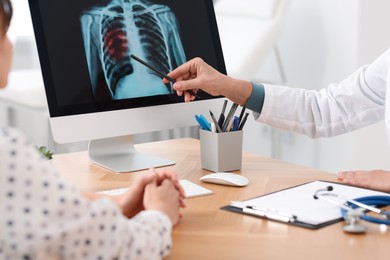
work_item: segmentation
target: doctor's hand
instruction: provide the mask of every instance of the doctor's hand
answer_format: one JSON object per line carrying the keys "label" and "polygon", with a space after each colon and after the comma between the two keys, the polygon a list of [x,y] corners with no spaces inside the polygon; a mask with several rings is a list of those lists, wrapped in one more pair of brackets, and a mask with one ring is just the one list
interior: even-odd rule
{"label": "doctor's hand", "polygon": [[[195,97],[184,91],[191,90],[196,92],[200,89],[214,96],[225,96],[237,104],[242,105],[245,103],[252,91],[252,85],[250,82],[231,78],[219,72],[205,62],[200,58],[195,58],[183,64],[167,75],[176,80],[176,82],[173,86],[179,96],[185,95],[185,102],[194,101]],[[168,79],[163,79],[163,83],[168,83]]]}
{"label": "doctor's hand", "polygon": [[370,171],[346,171],[338,173],[338,179],[344,183],[360,187],[378,190],[386,192],[390,192],[390,171],[376,170]]}

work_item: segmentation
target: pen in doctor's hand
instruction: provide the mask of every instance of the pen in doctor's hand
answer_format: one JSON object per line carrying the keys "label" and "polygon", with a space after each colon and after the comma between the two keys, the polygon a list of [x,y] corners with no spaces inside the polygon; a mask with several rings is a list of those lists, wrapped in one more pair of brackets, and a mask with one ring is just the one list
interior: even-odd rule
{"label": "pen in doctor's hand", "polygon": [[[138,62],[152,70],[162,77],[165,78],[171,82],[174,83],[176,82],[175,79],[172,78],[168,76],[162,72],[151,65],[147,63],[138,57],[132,54],[129,56]],[[187,92],[193,96],[200,98],[196,93],[191,90],[184,91]]]}

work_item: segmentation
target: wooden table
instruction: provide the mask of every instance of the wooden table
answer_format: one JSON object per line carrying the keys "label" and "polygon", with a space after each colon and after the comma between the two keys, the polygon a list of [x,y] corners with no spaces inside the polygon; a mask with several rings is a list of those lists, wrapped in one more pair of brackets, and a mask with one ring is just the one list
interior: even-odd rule
{"label": "wooden table", "polygon": [[[240,188],[201,183],[198,178],[210,172],[202,169],[200,165],[200,153],[199,140],[187,138],[136,145],[137,150],[154,155],[158,155],[176,161],[175,165],[165,168],[177,172],[181,179],[188,179],[214,191],[213,195],[188,199],[187,206],[183,211],[184,217],[173,231],[173,246],[171,254],[168,259],[287,259],[362,259],[369,260],[390,258],[390,232],[380,233],[377,225],[368,224],[368,232],[364,235],[357,235],[347,234],[342,231],[343,223],[339,223],[317,230],[312,230],[225,211],[219,208],[228,204],[233,200],[243,200],[292,186],[315,180],[323,180],[336,181],[335,175],[253,154],[244,153],[242,169],[239,173],[251,180],[248,186]],[[86,152],[56,155],[53,162],[62,175],[83,190],[99,190],[125,187],[138,175],[145,171],[121,174],[116,174],[90,163]]]}

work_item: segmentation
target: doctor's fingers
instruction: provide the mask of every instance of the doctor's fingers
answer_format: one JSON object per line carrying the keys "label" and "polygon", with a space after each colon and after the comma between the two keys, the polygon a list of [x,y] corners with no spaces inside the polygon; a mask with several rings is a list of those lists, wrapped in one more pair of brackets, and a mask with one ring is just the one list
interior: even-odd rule
{"label": "doctor's fingers", "polygon": [[353,185],[387,192],[390,192],[390,171],[376,170],[371,171],[363,171],[345,172],[343,173],[344,177],[341,180],[342,182]]}
{"label": "doctor's fingers", "polygon": [[372,180],[373,180],[372,177],[373,172],[367,171],[345,171],[347,172],[342,172],[338,174],[340,180],[345,183],[358,186],[365,186],[369,185]]}
{"label": "doctor's fingers", "polygon": [[181,65],[169,73],[168,75],[178,81],[196,77],[199,75],[202,70],[203,67],[207,67],[208,65],[200,58],[194,58],[189,61]]}
{"label": "doctor's fingers", "polygon": [[191,79],[178,81],[173,85],[174,90],[183,92],[189,90],[191,90],[195,92],[202,87],[202,85],[204,86],[199,78],[195,78]]}

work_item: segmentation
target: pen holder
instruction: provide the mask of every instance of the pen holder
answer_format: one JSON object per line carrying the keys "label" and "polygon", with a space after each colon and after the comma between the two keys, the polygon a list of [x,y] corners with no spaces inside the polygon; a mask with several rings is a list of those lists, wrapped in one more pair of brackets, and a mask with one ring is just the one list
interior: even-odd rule
{"label": "pen holder", "polygon": [[201,167],[205,169],[216,172],[228,171],[232,171],[241,169],[242,163],[242,153],[243,135],[243,131],[237,131],[218,133],[207,131],[200,129]]}

